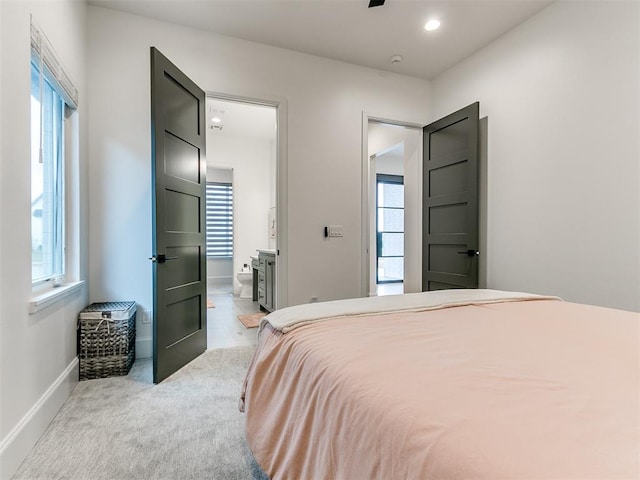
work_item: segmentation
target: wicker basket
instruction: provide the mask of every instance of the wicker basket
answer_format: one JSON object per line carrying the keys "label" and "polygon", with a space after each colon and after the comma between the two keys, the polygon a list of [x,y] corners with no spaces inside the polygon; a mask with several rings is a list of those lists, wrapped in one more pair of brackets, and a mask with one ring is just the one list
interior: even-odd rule
{"label": "wicker basket", "polygon": [[82,380],[127,375],[135,359],[135,336],[136,302],[108,302],[91,304],[79,314],[78,327],[78,337],[79,379]]}

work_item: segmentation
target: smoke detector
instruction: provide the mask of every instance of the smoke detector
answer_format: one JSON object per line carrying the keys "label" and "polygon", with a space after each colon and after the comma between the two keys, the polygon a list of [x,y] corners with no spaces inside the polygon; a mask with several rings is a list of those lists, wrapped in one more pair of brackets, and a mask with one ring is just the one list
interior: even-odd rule
{"label": "smoke detector", "polygon": [[392,65],[397,64],[402,62],[403,58],[401,55],[399,55],[395,54],[397,55],[392,55],[389,59],[389,63]]}

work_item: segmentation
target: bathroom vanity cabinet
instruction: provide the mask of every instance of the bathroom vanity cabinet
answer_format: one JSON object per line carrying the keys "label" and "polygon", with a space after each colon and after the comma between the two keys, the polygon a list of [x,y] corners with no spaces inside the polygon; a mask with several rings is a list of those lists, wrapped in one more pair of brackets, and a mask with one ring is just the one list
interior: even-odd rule
{"label": "bathroom vanity cabinet", "polygon": [[258,301],[260,308],[270,312],[274,311],[275,305],[275,279],[276,267],[275,252],[268,250],[259,250],[258,261],[258,283],[257,287],[258,293]]}
{"label": "bathroom vanity cabinet", "polygon": [[252,262],[251,264],[253,276],[252,281],[252,301],[258,301],[258,291],[259,261],[257,256],[251,256]]}

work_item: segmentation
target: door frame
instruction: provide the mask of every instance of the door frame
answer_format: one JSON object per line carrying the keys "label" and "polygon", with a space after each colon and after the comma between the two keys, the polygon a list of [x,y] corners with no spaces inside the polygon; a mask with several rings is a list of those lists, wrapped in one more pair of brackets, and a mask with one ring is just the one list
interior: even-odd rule
{"label": "door frame", "polygon": [[288,184],[287,127],[287,101],[283,98],[260,98],[251,96],[218,92],[205,89],[205,98],[211,98],[219,100],[272,107],[276,109],[276,122],[277,126],[276,145],[276,217],[277,221],[276,234],[276,287],[275,310],[288,306],[288,217],[287,213],[288,197]]}
{"label": "door frame", "polygon": [[[371,160],[368,149],[369,122],[385,124],[419,130],[419,137],[415,176],[417,184],[411,201],[407,202],[406,180],[408,172],[404,171],[405,181],[405,278],[404,283],[405,293],[417,292],[421,291],[422,277],[422,241],[412,241],[413,238],[421,239],[422,235],[422,142],[422,129],[426,124],[394,119],[383,115],[376,115],[362,111],[361,176],[361,297],[375,296],[377,292],[370,292],[371,268],[370,264],[373,252],[369,251],[371,236],[370,232],[371,226],[370,216],[371,208],[376,208],[371,203],[371,190],[370,185],[371,173]],[[409,207],[410,217],[416,220],[412,222],[407,222],[407,207]],[[413,243],[407,244],[407,239]]]}

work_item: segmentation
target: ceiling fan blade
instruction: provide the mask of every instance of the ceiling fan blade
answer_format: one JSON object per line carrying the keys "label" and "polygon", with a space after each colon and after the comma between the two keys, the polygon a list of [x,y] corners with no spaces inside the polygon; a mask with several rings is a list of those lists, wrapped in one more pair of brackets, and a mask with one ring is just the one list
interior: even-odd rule
{"label": "ceiling fan blade", "polygon": [[385,0],[370,0],[368,7],[369,8],[381,6],[383,6],[385,2]]}

